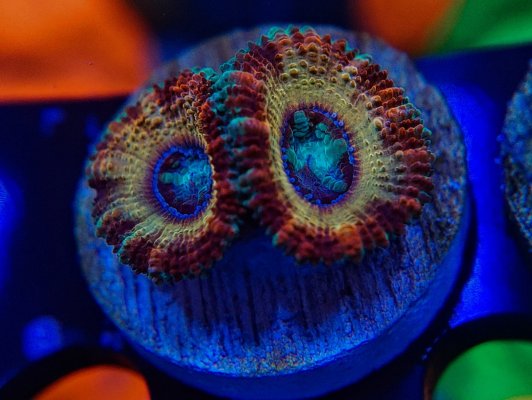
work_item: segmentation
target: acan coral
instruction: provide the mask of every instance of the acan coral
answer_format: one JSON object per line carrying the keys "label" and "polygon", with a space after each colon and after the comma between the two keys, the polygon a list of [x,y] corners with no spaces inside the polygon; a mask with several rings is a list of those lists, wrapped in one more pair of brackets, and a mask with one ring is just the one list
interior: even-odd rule
{"label": "acan coral", "polygon": [[255,212],[261,222],[273,235],[275,243],[282,246],[300,261],[323,262],[328,264],[341,259],[360,260],[366,250],[388,245],[389,234],[402,234],[405,223],[413,216],[419,214],[423,203],[429,200],[433,185],[430,179],[432,156],[427,147],[430,135],[419,117],[420,113],[406,98],[402,89],[395,86],[386,73],[366,55],[350,49],[344,40],[332,41],[329,36],[321,36],[311,29],[286,31],[274,29],[257,44],[253,43],[222,68],[223,74],[216,84],[218,108],[236,110],[225,114],[226,148],[235,148],[235,163],[234,184],[239,187],[246,206]]}
{"label": "acan coral", "polygon": [[430,201],[432,155],[428,149],[430,133],[423,125],[420,114],[383,70],[366,55],[349,48],[345,40],[332,41],[329,35],[320,36],[312,29],[291,28],[287,30],[274,29],[221,66],[219,75],[212,70],[186,71],[147,92],[116,122],[111,123],[91,159],[87,170],[90,186],[96,190],[93,213],[97,231],[118,253],[121,262],[158,280],[174,280],[198,275],[222,257],[223,250],[237,234],[244,209],[248,209],[273,236],[273,241],[300,262],[331,263],[343,260],[360,261],[367,250],[388,245],[390,236],[402,234],[406,222],[420,213],[423,202]]}
{"label": "acan coral", "polygon": [[136,272],[148,274],[156,280],[178,280],[187,276],[196,276],[222,256],[223,249],[238,232],[239,202],[229,177],[229,155],[220,144],[205,132],[207,126],[214,130],[213,114],[205,100],[211,93],[212,82],[208,79],[209,71],[197,73],[186,71],[167,81],[163,87],[156,86],[141,97],[137,103],[128,107],[118,121],[112,122],[96,148],[87,168],[88,183],[97,192],[92,213],[98,234],[114,247],[122,263],[132,266]]}

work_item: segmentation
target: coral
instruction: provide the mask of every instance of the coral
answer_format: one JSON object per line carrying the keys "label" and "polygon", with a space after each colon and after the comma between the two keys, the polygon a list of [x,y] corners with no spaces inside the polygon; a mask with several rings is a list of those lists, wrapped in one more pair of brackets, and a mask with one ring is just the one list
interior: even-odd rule
{"label": "coral", "polygon": [[119,120],[110,124],[88,166],[89,185],[97,191],[93,211],[97,233],[113,246],[121,261],[157,280],[175,280],[200,274],[222,256],[222,251],[236,234],[245,209],[251,212],[273,236],[273,242],[283,248],[298,261],[330,264],[341,260],[360,261],[366,250],[388,245],[390,235],[402,234],[406,222],[420,213],[423,203],[430,200],[432,156],[428,149],[430,133],[423,125],[418,111],[380,68],[368,56],[347,48],[345,40],[332,41],[328,35],[321,36],[311,29],[291,28],[287,30],[275,29],[222,65],[219,75],[212,70],[186,71],[141,95]]}
{"label": "coral", "polygon": [[503,132],[501,149],[504,161],[506,180],[506,196],[511,210],[524,237],[528,244],[529,251],[532,251],[532,211],[531,207],[532,201],[532,60],[528,72],[523,82],[511,101],[506,117]]}
{"label": "coral", "polygon": [[136,272],[145,273],[155,280],[178,280],[188,276],[197,276],[222,256],[223,249],[238,232],[239,205],[235,189],[228,178],[229,154],[222,150],[214,135],[206,135],[206,127],[216,129],[213,114],[205,100],[211,93],[211,71],[196,72],[186,71],[175,78],[168,80],[163,87],[156,86],[147,92],[116,121],[111,123],[90,159],[87,171],[89,185],[97,191],[92,214],[98,235],[104,237],[117,253],[122,263],[130,265]]}
{"label": "coral", "polygon": [[[96,192],[81,182],[76,199],[76,232],[82,269],[92,293],[112,321],[154,362],[180,379],[214,394],[231,398],[264,396],[264,387],[268,386],[271,397],[314,397],[359,380],[401,354],[426,328],[441,308],[461,273],[468,241],[470,209],[468,203],[465,149],[461,132],[440,93],[426,82],[407,57],[372,37],[327,27],[317,27],[322,36],[329,33],[336,39],[345,38],[388,70],[393,80],[421,110],[425,126],[433,132],[430,149],[435,155],[431,180],[435,183],[431,203],[425,204],[420,218],[405,226],[405,234],[390,240],[389,248],[368,252],[360,264],[336,265],[332,267],[300,265],[294,257],[272,243],[272,237],[247,213],[237,239],[224,251],[223,258],[213,266],[208,279],[185,280],[171,287],[159,287],[120,264],[104,241],[95,236],[95,227],[90,212]],[[343,131],[352,136],[346,116],[328,107],[315,106],[281,111],[286,133],[277,135],[279,150],[292,148],[296,154],[302,154],[300,147],[328,136],[343,140]],[[209,100],[213,129],[205,129],[217,144],[217,154],[226,150],[243,158],[244,146],[236,147],[234,141],[249,117],[242,114],[256,103],[250,98],[249,107],[238,109],[224,103],[231,98],[236,74],[220,72],[219,77],[210,76],[212,93]],[[165,76],[177,76],[176,70],[198,66],[217,68],[262,34],[265,28],[260,27],[215,38],[179,56],[174,62],[175,68],[164,70]],[[310,207],[333,212],[348,202],[350,190],[359,184],[364,173],[360,150],[363,144],[350,139],[344,143],[354,150],[353,162],[346,160],[339,145],[314,161],[343,173],[334,177],[350,186],[343,192],[329,193],[331,199],[345,195],[335,204],[316,205],[294,189],[293,196]],[[278,165],[279,172],[294,171],[294,178],[306,176],[287,161]],[[239,186],[241,201],[249,201],[256,188]],[[237,165],[232,161],[230,178],[235,181],[250,171],[234,169]],[[246,87],[259,90],[263,82],[248,78]],[[253,154],[263,149],[246,147],[251,161],[260,162]],[[317,176],[309,175],[325,193],[327,187]],[[239,102],[255,94],[242,88]],[[154,83],[165,79],[155,77]],[[242,81],[250,76],[240,75]]]}
{"label": "coral", "polygon": [[234,149],[233,182],[239,189],[244,204],[250,209],[273,236],[274,243],[283,247],[299,261],[331,263],[343,259],[360,260],[366,250],[388,245],[389,234],[402,234],[406,221],[420,213],[423,203],[430,200],[430,192],[433,186],[430,177],[432,156],[428,149],[430,133],[423,125],[418,111],[380,68],[365,55],[348,48],[344,40],[332,41],[329,35],[321,36],[311,29],[290,28],[289,30],[274,29],[222,66],[222,75],[213,87],[215,92],[210,99],[213,109],[223,110],[221,126],[226,126],[223,137],[227,149]]}

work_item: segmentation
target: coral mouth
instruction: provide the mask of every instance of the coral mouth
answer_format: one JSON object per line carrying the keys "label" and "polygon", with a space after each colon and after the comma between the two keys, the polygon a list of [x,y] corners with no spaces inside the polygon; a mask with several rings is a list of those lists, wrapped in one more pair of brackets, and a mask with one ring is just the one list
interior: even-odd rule
{"label": "coral mouth", "polygon": [[176,218],[185,219],[197,216],[206,209],[212,196],[212,172],[208,157],[201,148],[194,146],[184,146],[180,147],[172,147],[161,156],[155,166],[153,174],[153,190],[156,197],[165,210],[169,212]]}
{"label": "coral mouth", "polygon": [[349,133],[344,129],[345,123],[336,113],[327,111],[319,106],[303,105],[286,113],[282,128],[281,147],[284,170],[289,180],[298,194],[313,205],[326,206],[334,204],[342,200],[356,179],[356,167],[355,148],[350,144]]}

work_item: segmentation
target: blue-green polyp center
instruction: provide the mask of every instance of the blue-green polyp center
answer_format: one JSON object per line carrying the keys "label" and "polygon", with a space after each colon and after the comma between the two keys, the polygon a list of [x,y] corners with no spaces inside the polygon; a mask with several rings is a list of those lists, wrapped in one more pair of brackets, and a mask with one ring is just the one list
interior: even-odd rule
{"label": "blue-green polyp center", "polygon": [[297,193],[312,204],[323,206],[335,204],[344,198],[355,178],[356,168],[355,150],[350,143],[349,134],[344,128],[344,123],[337,114],[316,106],[301,106],[286,113],[283,121],[282,130],[281,147],[284,170]]}
{"label": "blue-green polyp center", "polygon": [[208,157],[204,150],[197,146],[186,145],[171,148],[161,155],[154,168],[152,184],[155,196],[164,209],[180,220],[197,216],[208,206],[211,196],[212,186],[212,171]]}

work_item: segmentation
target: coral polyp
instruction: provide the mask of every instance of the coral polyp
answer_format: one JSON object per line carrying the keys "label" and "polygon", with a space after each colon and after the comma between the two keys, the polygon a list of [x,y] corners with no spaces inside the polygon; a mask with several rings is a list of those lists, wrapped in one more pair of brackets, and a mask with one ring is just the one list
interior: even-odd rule
{"label": "coral polyp", "polygon": [[239,206],[235,189],[228,178],[228,154],[219,150],[216,144],[206,132],[207,127],[214,129],[216,124],[205,100],[210,95],[212,83],[205,74],[186,71],[175,78],[168,80],[163,87],[156,86],[140,97],[136,104],[129,106],[119,120],[111,123],[91,158],[87,170],[89,186],[96,190],[93,212],[97,233],[113,246],[122,263],[131,265],[135,271],[147,274],[155,280],[178,280],[188,276],[197,276],[210,267],[215,260],[221,258],[223,249],[237,233]]}
{"label": "coral polyp", "polygon": [[257,43],[252,43],[222,67],[223,75],[215,85],[217,93],[210,99],[215,109],[233,110],[224,114],[226,147],[236,148],[234,162],[234,184],[239,187],[245,205],[252,210],[274,238],[274,243],[282,246],[299,261],[331,263],[343,259],[360,260],[366,250],[388,245],[390,234],[402,234],[406,222],[420,213],[423,202],[429,201],[433,185],[430,179],[432,156],[428,148],[430,133],[423,125],[420,114],[383,70],[367,56],[349,48],[344,40],[332,41],[330,35],[321,36],[311,29],[301,30],[294,28],[288,30],[274,29]]}

